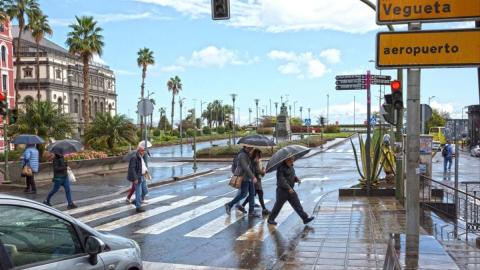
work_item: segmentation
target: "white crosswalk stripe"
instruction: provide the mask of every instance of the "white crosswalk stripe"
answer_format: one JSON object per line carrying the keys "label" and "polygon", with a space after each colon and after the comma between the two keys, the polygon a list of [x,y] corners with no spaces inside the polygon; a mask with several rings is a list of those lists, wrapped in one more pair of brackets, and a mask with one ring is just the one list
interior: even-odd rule
{"label": "white crosswalk stripe", "polygon": [[[205,238],[209,238],[226,229],[237,221],[244,217],[244,214],[239,212],[232,208],[232,214],[230,215],[224,214],[208,223],[193,231],[184,236],[190,237]],[[265,200],[266,205],[270,200]]]}
{"label": "white crosswalk stripe", "polygon": [[222,206],[233,198],[222,198],[191,210],[165,220],[137,231],[135,233],[150,234],[160,234],[173,228],[183,224],[187,222],[200,216],[210,212]]}
{"label": "white crosswalk stripe", "polygon": [[[104,217],[113,215],[126,211],[130,210],[135,208],[135,205],[131,204],[127,205],[99,212],[89,215],[78,218],[81,221],[85,223],[93,221]],[[148,200],[149,205],[150,204],[151,204],[163,201],[177,197],[173,195],[162,195]]]}
{"label": "white crosswalk stripe", "polygon": [[111,231],[134,223],[154,216],[162,213],[167,212],[180,207],[186,206],[193,203],[197,202],[206,198],[206,196],[193,196],[183,200],[175,202],[169,205],[165,206],[161,206],[133,216],[129,216],[109,223],[104,224],[95,228],[98,230],[105,231]]}
{"label": "white crosswalk stripe", "polygon": [[331,153],[335,151],[335,149],[329,149],[325,152],[330,153]]}
{"label": "white crosswalk stripe", "polygon": [[345,149],[339,149],[334,152],[338,153],[343,153]]}
{"label": "white crosswalk stripe", "polygon": [[125,199],[117,199],[119,198],[115,199],[99,203],[76,208],[74,209],[63,211],[63,212],[67,214],[72,215],[79,213],[81,213],[92,210],[104,207],[109,206],[113,204],[117,204],[120,203],[125,202]]}
{"label": "white crosswalk stripe", "polygon": [[144,261],[143,264],[143,269],[146,270],[156,270],[160,269],[179,270],[243,270],[239,268],[226,268],[222,267],[202,266],[193,265],[179,264],[166,263],[158,262],[150,262]]}

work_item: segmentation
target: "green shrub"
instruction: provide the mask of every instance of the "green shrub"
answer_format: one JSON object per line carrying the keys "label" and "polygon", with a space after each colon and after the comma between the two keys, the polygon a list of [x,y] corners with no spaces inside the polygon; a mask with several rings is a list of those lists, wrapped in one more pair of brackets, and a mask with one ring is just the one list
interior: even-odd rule
{"label": "green shrub", "polygon": [[138,138],[143,138],[143,135],[140,129],[138,129],[136,133]]}
{"label": "green shrub", "polygon": [[203,134],[206,135],[210,135],[212,131],[210,127],[206,126],[204,126],[203,129]]}
{"label": "green shrub", "polygon": [[180,134],[178,130],[173,130],[173,133],[172,131],[171,136],[178,137],[176,138],[180,137]]}
{"label": "green shrub", "polygon": [[225,132],[225,127],[221,126],[220,125],[217,129],[217,133],[220,134],[224,134]]}
{"label": "green shrub", "polygon": [[340,131],[340,127],[336,125],[329,125],[324,128],[324,133],[339,133]]}
{"label": "green shrub", "polygon": [[188,137],[193,137],[194,135],[194,131],[195,133],[194,129],[188,128],[190,129],[187,129],[186,133]]}
{"label": "green shrub", "polygon": [[262,128],[258,128],[257,133],[257,134],[268,135],[272,135],[273,133],[273,128],[268,128],[260,127]]}
{"label": "green shrub", "polygon": [[153,136],[157,137],[161,135],[161,131],[159,129],[155,129],[153,132]]}

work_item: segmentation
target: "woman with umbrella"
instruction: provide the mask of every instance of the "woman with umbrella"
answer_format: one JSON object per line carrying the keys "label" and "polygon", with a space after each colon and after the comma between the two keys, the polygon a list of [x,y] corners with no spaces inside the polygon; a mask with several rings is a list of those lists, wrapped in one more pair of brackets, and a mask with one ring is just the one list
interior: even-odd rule
{"label": "woman with umbrella", "polygon": [[281,149],[273,155],[267,165],[267,173],[277,169],[277,180],[276,201],[267,222],[271,225],[277,225],[275,219],[278,215],[285,202],[289,202],[292,207],[301,218],[304,224],[307,224],[312,221],[315,217],[309,217],[307,213],[304,211],[297,194],[294,189],[295,182],[301,183],[296,174],[293,166],[295,160],[308,153],[311,149],[297,145],[291,145],[293,146],[288,146]]}
{"label": "woman with umbrella", "polygon": [[46,198],[43,203],[49,206],[51,206],[50,200],[55,193],[63,186],[65,191],[66,197],[68,204],[67,209],[73,209],[78,207],[73,203],[70,187],[70,181],[68,177],[68,165],[64,158],[64,154],[76,152],[80,151],[83,147],[80,142],[73,140],[62,140],[54,143],[50,145],[47,149],[55,155],[53,162],[53,168],[54,174],[53,181],[54,185],[48,194]]}
{"label": "woman with umbrella", "polygon": [[36,143],[37,144],[45,143],[43,139],[36,135],[23,134],[16,137],[11,143],[18,144],[26,144],[26,147],[22,155],[22,175],[26,177],[26,187],[24,192],[30,194],[36,194],[36,186],[34,178],[35,173],[38,173],[39,169],[39,152],[36,147]]}
{"label": "woman with umbrella", "polygon": [[[271,212],[266,208],[264,200],[263,191],[261,180],[261,178],[265,175],[265,171],[263,167],[261,165],[261,161],[262,151],[258,149],[254,149],[252,156],[253,156],[251,169],[257,179],[257,183],[254,184],[255,188],[255,194],[258,195],[259,201],[262,208],[262,213],[263,215],[267,215]],[[245,208],[244,208],[249,201],[248,197],[247,199],[245,199],[241,206],[239,205],[238,204],[237,209],[244,213],[246,213],[246,212]]]}

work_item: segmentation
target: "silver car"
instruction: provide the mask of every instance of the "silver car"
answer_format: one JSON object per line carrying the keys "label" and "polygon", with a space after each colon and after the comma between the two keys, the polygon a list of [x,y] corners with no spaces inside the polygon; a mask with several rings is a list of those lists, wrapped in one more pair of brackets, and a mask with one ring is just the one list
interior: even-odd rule
{"label": "silver car", "polygon": [[116,269],[123,270],[142,270],[141,252],[137,243],[133,240],[114,235],[101,233],[78,221],[74,218],[55,209],[34,201],[22,198],[0,194],[0,269],[18,269],[41,270],[48,269],[63,270],[67,269],[84,270],[98,270],[102,269],[112,270]]}

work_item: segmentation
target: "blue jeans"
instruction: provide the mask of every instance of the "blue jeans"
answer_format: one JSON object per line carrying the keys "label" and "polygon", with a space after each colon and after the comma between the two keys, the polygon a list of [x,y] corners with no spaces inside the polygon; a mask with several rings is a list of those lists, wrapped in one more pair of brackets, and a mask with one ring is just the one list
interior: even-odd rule
{"label": "blue jeans", "polygon": [[65,191],[66,197],[68,204],[68,205],[72,205],[73,203],[71,195],[70,184],[70,182],[67,176],[60,178],[63,180],[55,181],[54,180],[54,185],[50,192],[48,193],[46,201],[50,203],[50,200],[53,195],[60,189],[60,186],[63,186]]}
{"label": "blue jeans", "polygon": [[452,157],[444,157],[444,172],[448,171],[447,170],[447,164],[449,164],[448,169],[450,172],[452,165]]}
{"label": "blue jeans", "polygon": [[147,185],[146,181],[143,176],[141,178],[135,186],[135,204],[136,208],[140,208],[142,200],[144,200],[145,196],[148,192]]}
{"label": "blue jeans", "polygon": [[240,190],[240,191],[232,201],[228,203],[229,207],[232,207],[243,199],[247,194],[248,193],[249,208],[249,212],[252,213],[254,212],[254,204],[255,188],[253,183],[254,182],[249,179],[244,179],[244,180],[241,185]]}

